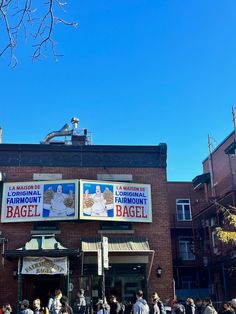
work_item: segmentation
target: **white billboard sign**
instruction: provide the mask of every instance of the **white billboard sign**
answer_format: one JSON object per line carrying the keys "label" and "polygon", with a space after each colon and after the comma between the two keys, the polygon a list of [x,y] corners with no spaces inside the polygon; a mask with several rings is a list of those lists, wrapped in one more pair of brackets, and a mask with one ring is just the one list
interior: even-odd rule
{"label": "white billboard sign", "polygon": [[60,274],[67,275],[67,257],[54,258],[46,257],[24,257],[23,259],[23,263],[22,267],[21,274],[30,275],[49,275]]}
{"label": "white billboard sign", "polygon": [[67,220],[78,219],[78,180],[59,180],[61,181],[20,182],[8,183],[4,183],[1,216],[1,222],[5,223],[8,222],[27,222],[32,221],[55,220]]}
{"label": "white billboard sign", "polygon": [[152,222],[151,190],[150,184],[117,183],[101,181],[90,181],[80,180],[80,219],[118,221],[143,222]]}

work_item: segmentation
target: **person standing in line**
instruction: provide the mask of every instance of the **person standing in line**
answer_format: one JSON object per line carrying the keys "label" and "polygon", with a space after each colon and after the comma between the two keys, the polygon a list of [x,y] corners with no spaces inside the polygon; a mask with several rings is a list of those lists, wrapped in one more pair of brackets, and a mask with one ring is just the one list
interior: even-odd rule
{"label": "person standing in line", "polygon": [[180,304],[177,300],[173,300],[172,303],[172,313],[177,314],[185,314],[185,309],[184,305]]}
{"label": "person standing in line", "polygon": [[152,306],[150,310],[150,313],[153,314],[160,314],[160,310],[158,305],[157,300],[154,294],[153,293],[152,300]]}
{"label": "person standing in line", "polygon": [[195,314],[203,314],[204,309],[202,299],[198,298],[195,300]]}
{"label": "person standing in line", "polygon": [[50,290],[49,289],[47,296],[49,297],[47,307],[49,311],[50,314],[52,313],[52,307],[54,299],[54,298]]}
{"label": "person standing in line", "polygon": [[59,314],[63,313],[62,312],[62,309],[67,309],[65,310],[69,313],[67,314],[73,314],[73,310],[70,306],[68,302],[68,298],[66,296],[62,296],[60,300],[62,306],[59,312]]}
{"label": "person standing in line", "polygon": [[186,307],[185,305],[186,310],[186,314],[195,314],[195,307],[194,300],[191,298],[187,298],[186,303]]}
{"label": "person standing in line", "polygon": [[231,306],[234,311],[235,314],[236,314],[236,300],[234,297],[231,301]]}
{"label": "person standing in line", "polygon": [[78,299],[76,299],[76,307],[77,313],[81,314],[85,314],[86,312],[86,300],[84,294],[84,289],[79,289],[78,294],[77,292]]}
{"label": "person standing in line", "polygon": [[12,311],[11,305],[9,303],[5,303],[4,305],[3,303],[2,310],[3,314],[10,314]]}
{"label": "person standing in line", "polygon": [[144,299],[143,298],[143,292],[142,290],[138,290],[136,293],[136,301],[134,305],[133,306],[133,314],[149,314],[149,307],[146,300]]}
{"label": "person standing in line", "polygon": [[29,307],[29,301],[26,299],[25,299],[21,301],[20,304],[20,314],[33,314],[33,312]]}
{"label": "person standing in line", "polygon": [[97,314],[109,314],[109,312],[108,308],[109,308],[108,304],[103,302],[103,300],[98,300],[97,305],[96,303],[97,307]]}
{"label": "person standing in line", "polygon": [[39,300],[38,298],[34,300],[32,306],[33,304],[33,310],[34,314],[40,314],[41,310],[41,303],[40,298]]}
{"label": "person standing in line", "polygon": [[234,311],[228,302],[222,302],[218,312],[220,314],[234,314]]}
{"label": "person standing in line", "polygon": [[54,314],[59,314],[60,308],[61,310],[62,305],[60,301],[62,297],[62,293],[61,290],[57,289],[56,291],[55,289],[55,296],[53,300],[53,302],[51,308],[51,313]]}
{"label": "person standing in line", "polygon": [[152,295],[153,303],[154,301],[156,302],[160,312],[160,314],[166,314],[166,311],[164,305],[159,296],[157,292],[154,292]]}
{"label": "person standing in line", "polygon": [[203,304],[205,308],[203,314],[217,314],[217,312],[214,307],[210,298],[206,298],[204,299],[203,300]]}
{"label": "person standing in line", "polygon": [[40,312],[40,314],[50,314],[48,307],[41,307]]}
{"label": "person standing in line", "polygon": [[110,309],[110,314],[121,314],[121,310],[122,310],[120,303],[118,302],[116,297],[115,295],[111,295],[109,299],[110,303],[109,301]]}

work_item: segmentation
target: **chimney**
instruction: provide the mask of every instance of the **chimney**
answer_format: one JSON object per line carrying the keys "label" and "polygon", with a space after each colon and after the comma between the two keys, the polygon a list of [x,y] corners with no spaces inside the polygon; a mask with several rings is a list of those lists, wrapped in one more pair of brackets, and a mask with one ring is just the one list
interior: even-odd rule
{"label": "chimney", "polygon": [[85,135],[72,135],[71,137],[72,145],[83,146],[87,144],[87,136]]}

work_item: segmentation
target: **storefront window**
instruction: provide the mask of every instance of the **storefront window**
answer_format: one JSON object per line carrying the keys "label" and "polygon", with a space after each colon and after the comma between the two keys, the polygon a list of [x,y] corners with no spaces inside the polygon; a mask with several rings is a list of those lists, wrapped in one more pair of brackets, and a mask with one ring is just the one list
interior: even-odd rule
{"label": "storefront window", "polygon": [[[115,294],[117,296],[118,300],[128,304],[134,301],[135,292],[140,289],[146,292],[146,281],[145,276],[146,272],[146,268],[145,264],[112,264],[109,269],[110,270],[105,271],[105,280],[106,292],[105,292],[107,299],[111,294]],[[97,265],[84,265],[84,276],[92,276],[91,291],[91,296],[93,300],[93,304],[95,304],[102,294],[101,290],[102,284],[102,276],[97,276]]]}

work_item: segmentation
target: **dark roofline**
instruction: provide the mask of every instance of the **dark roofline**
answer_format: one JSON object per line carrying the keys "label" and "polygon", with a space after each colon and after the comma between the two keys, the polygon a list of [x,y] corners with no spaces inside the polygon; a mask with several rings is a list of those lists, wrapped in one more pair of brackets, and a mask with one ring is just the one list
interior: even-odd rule
{"label": "dark roofline", "polygon": [[0,145],[0,151],[6,151],[4,150],[13,151],[53,151],[53,152],[58,151],[82,151],[86,152],[97,151],[122,151],[131,152],[135,151],[139,152],[140,150],[145,151],[155,151],[159,149],[164,149],[162,148],[166,147],[166,143],[161,143],[158,145],[73,145],[59,144],[61,145],[55,144],[57,145],[51,144],[7,144],[3,143],[1,144]]}
{"label": "dark roofline", "polygon": [[23,166],[66,167],[112,167],[159,168],[166,168],[167,150],[167,146],[164,142],[159,145],[153,146],[103,145],[85,145],[81,146],[75,145],[67,145],[63,144],[59,145],[49,144],[0,144],[0,152],[1,156],[0,161],[0,166],[15,166],[19,167]]}

